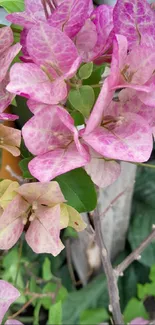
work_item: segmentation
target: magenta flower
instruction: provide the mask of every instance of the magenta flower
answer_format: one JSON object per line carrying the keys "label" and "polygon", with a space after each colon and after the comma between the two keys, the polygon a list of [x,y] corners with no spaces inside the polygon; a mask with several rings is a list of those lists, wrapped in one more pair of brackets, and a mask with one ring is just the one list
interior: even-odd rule
{"label": "magenta flower", "polygon": [[[9,283],[3,280],[0,280],[0,322],[1,324],[4,317],[4,316],[8,310],[10,306],[20,295],[19,291],[13,286]],[[5,325],[23,325],[22,323],[16,320],[12,319],[5,321]]]}
{"label": "magenta flower", "polygon": [[65,81],[73,77],[80,65],[81,59],[73,42],[63,33],[59,30],[44,23],[30,29],[27,36],[27,49],[31,58],[34,63],[17,63],[11,68],[10,75],[10,82],[6,89],[13,93],[21,95],[36,101],[48,104],[56,104],[63,100],[67,97],[68,89]]}
{"label": "magenta flower", "polygon": [[41,110],[25,124],[22,130],[23,137],[26,145],[30,152],[31,152],[38,157],[31,160],[29,164],[29,169],[32,175],[40,181],[45,182],[50,180],[59,175],[69,171],[76,168],[83,166],[89,162],[90,158],[87,147],[81,144],[78,138],[78,132],[74,125],[74,121],[66,110],[59,106],[48,106]]}

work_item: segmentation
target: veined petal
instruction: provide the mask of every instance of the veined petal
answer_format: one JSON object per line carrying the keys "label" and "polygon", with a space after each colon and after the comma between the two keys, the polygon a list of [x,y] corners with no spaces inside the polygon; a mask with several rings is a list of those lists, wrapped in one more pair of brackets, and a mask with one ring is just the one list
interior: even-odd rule
{"label": "veined petal", "polygon": [[68,149],[60,149],[54,150],[43,155],[41,155],[31,160],[28,167],[32,175],[36,178],[41,182],[47,182],[59,175],[60,175],[76,168],[78,168],[84,166],[89,160],[81,156],[78,151],[75,145],[76,144],[71,144],[66,148]]}
{"label": "veined petal", "polygon": [[19,291],[13,286],[9,283],[3,280],[0,280],[0,323],[2,323],[3,318],[5,314],[8,310],[10,306],[20,295]]}
{"label": "veined petal", "polygon": [[60,205],[57,205],[52,208],[44,207],[40,207],[36,212],[36,218],[31,223],[25,237],[28,244],[32,249],[35,253],[49,253],[53,255],[53,256],[57,256],[61,251],[64,247],[60,239]]}
{"label": "veined petal", "polygon": [[3,53],[12,45],[13,41],[13,33],[11,28],[7,26],[5,27],[0,28],[0,55],[2,55],[2,53]]}
{"label": "veined petal", "polygon": [[9,67],[12,61],[15,57],[20,51],[21,49],[21,45],[18,43],[12,46],[7,50],[6,51],[1,58],[0,63],[0,72],[1,70],[0,77],[0,82],[4,79],[7,73]]}

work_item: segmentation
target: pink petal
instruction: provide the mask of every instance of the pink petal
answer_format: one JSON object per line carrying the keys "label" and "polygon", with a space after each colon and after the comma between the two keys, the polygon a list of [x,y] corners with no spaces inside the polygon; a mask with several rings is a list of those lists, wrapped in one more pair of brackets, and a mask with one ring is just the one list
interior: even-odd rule
{"label": "pink petal", "polygon": [[67,95],[67,87],[64,81],[59,79],[53,82],[49,80],[48,76],[37,66],[31,63],[17,63],[13,65],[10,71],[10,82],[7,87],[7,90],[15,94],[17,94],[33,100],[47,104],[55,104],[64,99]]}
{"label": "pink petal", "polygon": [[76,48],[73,42],[69,38],[69,37],[59,30],[45,23],[38,26],[34,26],[29,32],[27,38],[27,48],[30,55],[34,62],[40,65],[45,65],[43,66],[52,67],[56,71],[59,76],[68,72],[72,66],[74,62],[78,57],[78,53]]}
{"label": "pink petal", "polygon": [[5,149],[12,153],[15,157],[16,156],[20,155],[20,152],[18,148],[15,147],[20,147],[21,137],[21,131],[18,130],[10,127],[5,126],[1,124],[0,125],[0,136],[2,139],[4,143],[1,144],[0,147]]}
{"label": "pink petal", "polygon": [[36,155],[42,154],[60,147],[64,148],[73,140],[73,136],[69,128],[74,130],[73,121],[69,114],[68,114],[66,110],[67,119],[63,120],[63,116],[57,114],[57,108],[62,115],[63,110],[65,115],[65,110],[54,106],[48,106],[43,110],[42,110],[29,120],[24,126],[22,130],[24,141],[29,151]]}
{"label": "pink petal", "polygon": [[124,120],[120,124],[116,124],[114,128],[111,131],[102,127],[98,128],[88,135],[84,135],[83,137],[86,143],[92,147],[92,148],[103,156],[112,159],[116,159],[120,160],[140,162],[147,161],[151,155],[152,149],[152,136],[150,127],[148,123],[140,116],[136,114],[132,113],[126,113],[122,115],[124,116]]}
{"label": "pink petal", "polygon": [[85,134],[89,134],[91,132],[101,123],[104,111],[108,106],[112,100],[114,92],[113,90],[111,91],[109,86],[108,79],[106,79],[103,85],[99,95],[92,112],[89,119],[88,119],[85,131]]}
{"label": "pink petal", "polygon": [[7,15],[7,20],[13,23],[24,27],[29,29],[30,28],[35,24],[39,23],[41,21],[45,21],[46,19],[44,11],[41,0],[26,0],[25,2],[26,10],[23,12],[18,12]]}
{"label": "pink petal", "polygon": [[19,53],[21,49],[21,45],[18,43],[14,45],[7,50],[6,51],[1,58],[0,63],[0,72],[1,70],[0,78],[0,82],[5,78],[7,71],[12,61],[18,53]]}
{"label": "pink petal", "polygon": [[[91,19],[87,19],[84,25],[76,36],[75,43],[79,53],[85,63],[86,62],[91,61],[92,58],[94,54],[94,51],[92,55],[92,51],[94,50],[97,40],[97,32],[95,24],[93,23]],[[91,29],[91,34],[90,32]]]}
{"label": "pink petal", "polygon": [[24,325],[24,324],[17,320],[13,319],[8,319],[5,323],[5,325]]}
{"label": "pink petal", "polygon": [[3,318],[5,314],[8,310],[10,306],[20,295],[19,291],[9,283],[3,280],[0,280],[0,323],[2,323]]}
{"label": "pink petal", "polygon": [[146,84],[149,88],[150,89],[148,93],[144,92],[146,91],[141,91],[137,92],[137,95],[140,100],[146,105],[148,105],[152,107],[154,107],[155,103],[155,77],[153,76]]}
{"label": "pink petal", "polygon": [[140,317],[138,317],[136,318],[130,322],[130,325],[145,325],[149,324],[149,321],[142,318]]}
{"label": "pink petal", "polygon": [[85,169],[88,174],[91,178],[94,183],[98,186],[102,188],[104,188],[110,185],[116,181],[119,176],[121,171],[121,167],[120,164],[114,161],[106,161],[102,156],[98,154],[94,151],[92,151],[91,160],[85,167]]}
{"label": "pink petal", "polygon": [[32,249],[35,253],[49,253],[55,256],[57,256],[61,251],[64,247],[60,239],[60,207],[61,206],[57,205],[52,208],[42,207],[40,207],[36,212],[36,217],[33,222],[32,221],[30,225],[25,237],[28,244]]}
{"label": "pink petal", "polygon": [[89,15],[93,12],[94,8],[93,1],[91,0],[89,0],[88,14]]}
{"label": "pink petal", "polygon": [[21,32],[20,37],[20,43],[22,46],[22,53],[23,55],[19,58],[24,62],[32,62],[32,59],[31,59],[27,50],[27,37],[29,29],[24,28]]}
{"label": "pink petal", "polygon": [[17,189],[16,192],[20,194],[23,198],[31,204],[35,201],[36,201],[40,204],[49,205],[49,206],[55,204],[61,203],[65,201],[64,197],[62,193],[59,185],[57,182],[53,181],[54,182],[42,183],[44,184],[38,183],[40,182],[34,183],[24,184]]}
{"label": "pink petal", "polygon": [[[91,16],[92,18],[92,20],[96,27],[98,37],[96,45],[94,51],[94,57],[104,53],[104,51],[107,50],[107,41],[113,28],[113,7],[112,7],[108,5],[100,5],[94,10]],[[109,43],[108,47],[110,47],[110,45],[112,45],[112,38],[111,40],[111,44]]]}
{"label": "pink petal", "polygon": [[10,104],[15,96],[16,95],[9,93],[6,89],[7,84],[8,86],[9,80],[9,74],[8,72],[3,80],[0,84],[0,113],[2,113]]}
{"label": "pink petal", "polygon": [[0,55],[2,55],[2,53],[6,51],[11,45],[13,42],[13,33],[11,28],[9,27],[3,27],[1,28],[0,29]]}
{"label": "pink petal", "polygon": [[128,40],[130,48],[141,43],[148,45],[155,45],[155,12],[151,8],[147,1],[148,0],[117,0],[117,4],[114,8],[114,29],[116,34],[120,34],[126,36]]}
{"label": "pink petal", "polygon": [[66,0],[61,4],[60,4],[52,14],[48,20],[49,24],[50,24],[54,27],[58,28],[64,32],[71,38],[75,36],[79,31],[84,24],[87,16],[87,12],[90,1],[91,0]]}
{"label": "pink petal", "polygon": [[[27,102],[27,105],[30,110],[34,115],[38,113],[42,110],[43,110],[49,106],[46,104],[37,102],[33,100],[29,99]],[[52,110],[52,105],[50,105],[50,106]]]}
{"label": "pink petal", "polygon": [[84,166],[89,160],[81,156],[78,151],[75,145],[74,144],[70,144],[67,149],[58,149],[37,157],[30,161],[29,165],[29,169],[32,175],[36,178],[41,182],[47,182],[56,177],[71,170]]}
{"label": "pink petal", "polygon": [[0,223],[0,249],[7,250],[14,246],[16,242],[17,242],[23,231],[24,227],[24,225],[22,221],[22,215],[25,213],[29,206],[29,204],[18,195],[7,205],[7,206],[2,214],[0,218],[1,222]]}
{"label": "pink petal", "polygon": [[19,119],[19,116],[11,114],[4,113],[0,113],[0,120],[2,120],[6,121],[4,120],[8,121],[7,120],[11,121],[15,121],[15,120]]}
{"label": "pink petal", "polygon": [[133,75],[131,82],[134,84],[142,85],[146,83],[152,76],[154,71],[155,53],[155,48],[149,47],[143,45],[141,46],[134,47],[127,57],[126,64],[127,65],[129,66],[128,73],[134,74]]}

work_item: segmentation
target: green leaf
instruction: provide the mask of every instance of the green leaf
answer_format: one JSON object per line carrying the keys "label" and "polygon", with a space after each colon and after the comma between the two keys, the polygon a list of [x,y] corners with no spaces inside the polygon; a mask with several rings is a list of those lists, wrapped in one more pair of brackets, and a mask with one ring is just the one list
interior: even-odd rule
{"label": "green leaf", "polygon": [[49,258],[46,257],[42,266],[42,275],[43,279],[47,281],[51,279],[52,279],[53,276],[51,270],[51,263],[49,259]]}
{"label": "green leaf", "polygon": [[[65,287],[61,286],[59,290],[58,289],[58,285],[60,284],[53,283],[49,282],[51,283],[46,284],[43,289],[43,293],[51,293],[56,294],[56,298],[55,300],[56,302],[63,301],[67,298],[68,294],[68,293]],[[50,310],[51,302],[51,297],[45,297],[43,298],[42,299],[42,304],[44,308],[48,310],[49,308]]]}
{"label": "green leaf", "polygon": [[91,76],[93,69],[93,62],[88,62],[90,63],[87,63],[81,66],[78,73],[81,80],[86,79],[87,79]]}
{"label": "green leaf", "polygon": [[148,319],[148,313],[147,313],[143,304],[144,303],[140,301],[136,298],[132,298],[128,303],[124,311],[124,320],[126,324],[133,320],[134,319],[138,317],[141,317],[145,319]]}
{"label": "green leaf", "polygon": [[39,316],[40,310],[42,303],[41,305],[41,300],[38,300],[35,308],[34,311],[33,325],[39,325]]}
{"label": "green leaf", "polygon": [[62,323],[62,304],[63,303],[59,302],[55,304],[50,307],[48,317],[48,323],[46,324],[51,325],[61,325]]}
{"label": "green leaf", "polygon": [[[91,75],[87,80],[83,80],[83,84],[90,85],[99,84],[100,80],[101,82],[102,74],[104,73],[105,67],[106,65],[104,64],[100,66],[96,65],[93,66],[93,71]],[[98,96],[100,91],[100,87],[96,88],[94,88],[95,98],[97,99]]]}
{"label": "green leaf", "polygon": [[71,227],[67,227],[65,230],[63,235],[65,239],[68,238],[78,238],[78,234],[77,234],[76,230]]}
{"label": "green leaf", "polygon": [[149,279],[153,282],[155,282],[155,264],[153,265],[152,266],[150,272]]}
{"label": "green leaf", "polygon": [[93,87],[86,85],[84,86],[83,86],[78,89],[71,89],[69,93],[69,97],[68,98],[73,107],[78,111],[81,112],[84,117],[89,117],[90,112],[94,104],[95,98]]}
{"label": "green leaf", "polygon": [[[134,209],[132,217],[132,220],[130,224],[128,235],[128,239],[131,246],[132,250],[135,250],[141,243],[150,233],[152,229],[152,225],[155,224],[155,217],[154,208],[151,207],[144,202],[144,203],[140,202],[136,202],[134,205]],[[142,253],[139,262],[142,263],[147,266],[152,266],[154,262],[155,250],[155,243],[152,242]]]}
{"label": "green leaf", "polygon": [[96,309],[91,309],[85,310],[82,314],[80,318],[80,325],[91,325],[89,324],[98,325],[100,323],[109,319],[109,316],[106,310],[107,309],[102,308],[98,308]]}
{"label": "green leaf", "polygon": [[71,171],[58,177],[55,179],[59,184],[66,200],[67,200],[67,204],[68,204],[73,207],[79,212],[86,212],[94,210],[96,206],[97,202],[97,197],[94,185],[90,178],[85,171],[81,168],[79,168]]}
{"label": "green leaf", "polygon": [[147,283],[143,285],[139,284],[137,286],[138,298],[142,300],[144,300],[146,297],[151,296],[155,296],[155,283]]}
{"label": "green leaf", "polygon": [[75,126],[82,125],[85,123],[83,115],[78,111],[74,111],[76,110],[72,111],[71,110],[70,114],[74,120],[74,122]]}
{"label": "green leaf", "polygon": [[35,179],[34,178],[30,173],[28,167],[28,163],[32,160],[32,156],[31,158],[26,158],[24,159],[19,162],[19,166],[23,174],[23,178],[31,179]]}
{"label": "green leaf", "polygon": [[100,275],[97,277],[85,287],[83,289],[73,292],[69,294],[67,299],[64,301],[63,306],[63,324],[71,325],[75,325],[79,324],[80,316],[84,310],[94,308],[103,307],[107,308],[109,303],[108,298],[107,288],[106,281],[105,277],[102,275]]}
{"label": "green leaf", "polygon": [[[134,195],[134,200],[144,202],[150,206],[155,208],[155,169],[144,167],[138,167],[138,170],[136,180]],[[155,163],[152,162],[151,164],[154,165]]]}
{"label": "green leaf", "polygon": [[7,11],[10,13],[14,12],[23,11],[24,11],[24,0],[0,0],[0,6],[1,6]]}

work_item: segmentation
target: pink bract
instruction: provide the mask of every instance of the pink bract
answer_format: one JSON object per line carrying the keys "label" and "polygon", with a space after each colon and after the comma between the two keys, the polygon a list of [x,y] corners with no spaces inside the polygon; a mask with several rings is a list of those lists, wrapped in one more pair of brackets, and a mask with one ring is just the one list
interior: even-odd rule
{"label": "pink bract", "polygon": [[91,150],[91,160],[85,167],[86,172],[89,174],[93,182],[98,186],[102,188],[104,188],[110,185],[116,181],[120,174],[121,170],[121,168],[120,164],[115,161],[109,161],[104,159],[103,157],[93,150]]}
{"label": "pink bract", "polygon": [[34,26],[29,32],[27,38],[27,49],[30,56],[34,63],[17,63],[11,68],[10,75],[10,82],[7,88],[8,91],[45,104],[56,104],[63,100],[67,97],[68,89],[65,80],[72,78],[80,65],[81,59],[73,42],[63,33],[59,30],[46,24],[40,24],[38,27]]}
{"label": "pink bract", "polygon": [[77,34],[84,24],[87,17],[88,8],[89,6],[90,0],[65,0],[59,5],[51,15],[48,21],[51,26],[59,28],[59,29],[65,33],[71,38],[75,36]]}
{"label": "pink bract", "polygon": [[45,13],[43,8],[42,1],[40,0],[25,0],[25,11],[23,12],[16,12],[8,15],[7,17],[8,21],[13,22],[11,23],[17,24],[24,27],[29,29],[30,28],[34,25],[42,21],[46,21]]}
{"label": "pink bract", "polygon": [[39,183],[25,184],[14,191],[18,193],[13,200],[8,204],[1,216],[0,235],[0,249],[8,249],[12,247],[18,240],[24,229],[24,226],[29,220],[30,224],[25,237],[27,242],[32,249],[37,253],[50,253],[54,255],[54,256],[60,253],[60,252],[64,247],[60,240],[60,204],[66,201],[65,200],[61,192],[59,185],[55,181],[50,183],[41,184]]}
{"label": "pink bract", "polygon": [[29,164],[29,168],[32,175],[42,182],[48,181],[59,175],[71,170],[85,165],[90,159],[88,149],[80,143],[77,129],[74,126],[74,122],[69,113],[62,108],[58,106],[49,106],[40,111],[23,126],[22,132],[26,146],[33,154],[38,155]]}
{"label": "pink bract", "polygon": [[155,46],[155,13],[149,4],[147,0],[118,0],[114,8],[114,30],[116,34],[120,34],[126,36],[128,40],[129,48],[133,48],[133,46],[141,44]]}
{"label": "pink bract", "polygon": [[[0,280],[0,323],[2,323],[3,318],[5,314],[8,310],[10,306],[20,295],[19,291],[13,286],[9,283],[3,280]],[[23,324],[19,322],[14,320],[11,320],[11,322],[9,321],[6,322],[5,325],[8,324]]]}

